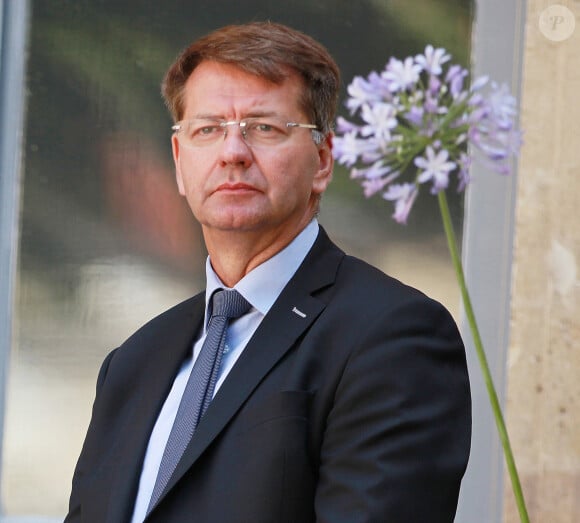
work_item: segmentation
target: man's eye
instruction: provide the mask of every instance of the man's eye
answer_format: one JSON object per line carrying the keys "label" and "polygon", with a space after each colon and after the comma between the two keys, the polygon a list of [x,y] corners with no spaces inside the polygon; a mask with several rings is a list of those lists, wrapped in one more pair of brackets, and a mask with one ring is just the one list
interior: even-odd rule
{"label": "man's eye", "polygon": [[258,121],[251,124],[249,130],[254,133],[266,135],[274,135],[283,134],[284,132],[280,126],[276,124],[262,121]]}
{"label": "man's eye", "polygon": [[195,134],[204,135],[209,135],[213,134],[217,132],[221,129],[220,126],[212,125],[210,126],[205,126],[198,129]]}
{"label": "man's eye", "polygon": [[275,130],[275,129],[271,124],[263,123],[257,123],[256,126],[255,126],[258,131],[263,132],[270,132]]}

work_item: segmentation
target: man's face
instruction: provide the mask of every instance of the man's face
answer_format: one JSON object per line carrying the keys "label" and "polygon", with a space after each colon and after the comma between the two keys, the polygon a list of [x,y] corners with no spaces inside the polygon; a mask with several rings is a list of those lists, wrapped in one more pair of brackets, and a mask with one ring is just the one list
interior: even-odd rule
{"label": "man's face", "polygon": [[[330,137],[320,145],[314,144],[310,129],[294,128],[285,142],[270,146],[252,147],[246,143],[237,125],[227,126],[227,136],[210,145],[199,147],[184,146],[175,134],[172,139],[177,180],[180,193],[185,196],[195,217],[201,224],[206,235],[216,231],[239,231],[256,232],[269,241],[290,241],[311,219],[317,206],[318,195],[323,193],[331,179],[333,164]],[[184,95],[184,120],[207,117],[229,121],[258,116],[277,116],[288,122],[310,123],[299,104],[303,83],[298,75],[292,74],[281,84],[274,84],[264,79],[247,73],[232,65],[206,61],[198,65],[186,83]]]}

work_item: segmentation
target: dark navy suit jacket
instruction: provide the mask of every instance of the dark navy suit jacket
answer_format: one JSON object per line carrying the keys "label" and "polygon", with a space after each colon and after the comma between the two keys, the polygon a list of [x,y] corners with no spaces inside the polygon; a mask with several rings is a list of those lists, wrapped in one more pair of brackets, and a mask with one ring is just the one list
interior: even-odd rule
{"label": "dark navy suit jacket", "polygon": [[[438,303],[335,247],[322,229],[312,249],[261,324],[213,400],[157,506],[145,521],[153,523],[193,522],[204,523],[451,523],[454,517],[461,480],[469,454],[471,422],[469,385],[463,344],[450,314]],[[99,375],[91,422],[73,479],[68,522],[117,523],[130,521],[145,449],[156,418],[184,359],[188,357],[204,316],[203,292],[151,320],[105,359]]]}

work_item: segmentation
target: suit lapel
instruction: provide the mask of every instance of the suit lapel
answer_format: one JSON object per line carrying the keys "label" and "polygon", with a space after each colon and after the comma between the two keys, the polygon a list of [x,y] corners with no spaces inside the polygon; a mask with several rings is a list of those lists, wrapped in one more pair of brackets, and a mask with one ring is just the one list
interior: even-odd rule
{"label": "suit lapel", "polygon": [[[103,482],[102,488],[113,493],[105,521],[124,521],[129,519],[132,511],[144,455],[154,423],[173,383],[175,377],[182,363],[191,349],[194,336],[201,326],[205,309],[204,297],[202,293],[194,298],[191,305],[176,318],[167,329],[151,338],[149,346],[141,353],[149,356],[145,364],[139,373],[143,378],[142,385],[136,387],[135,394],[137,398],[130,413],[127,417],[125,426],[107,464],[114,473],[112,478],[107,472],[98,479]],[[94,507],[97,512],[102,512],[103,508]]]}
{"label": "suit lapel", "polygon": [[265,376],[293,345],[324,309],[326,304],[313,295],[316,291],[331,284],[334,280],[337,268],[344,253],[334,246],[321,228],[319,235],[312,249],[264,319],[222,385],[199,424],[193,437],[158,503],[162,501],[164,497],[190,468],[237,412]]}

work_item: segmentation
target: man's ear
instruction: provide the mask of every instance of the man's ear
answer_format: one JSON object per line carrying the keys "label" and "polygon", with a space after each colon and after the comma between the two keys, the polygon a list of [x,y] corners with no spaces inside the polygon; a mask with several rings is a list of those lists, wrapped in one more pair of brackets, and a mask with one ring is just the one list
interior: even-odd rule
{"label": "man's ear", "polygon": [[180,152],[178,139],[176,134],[173,134],[171,138],[173,157],[175,168],[176,179],[179,192],[181,195],[185,195],[185,191],[184,187],[183,180],[180,163]]}
{"label": "man's ear", "polygon": [[332,179],[334,160],[332,153],[332,144],[333,134],[329,133],[324,139],[322,143],[318,145],[318,152],[319,166],[318,170],[314,176],[313,183],[313,192],[317,194],[321,194],[325,191]]}

